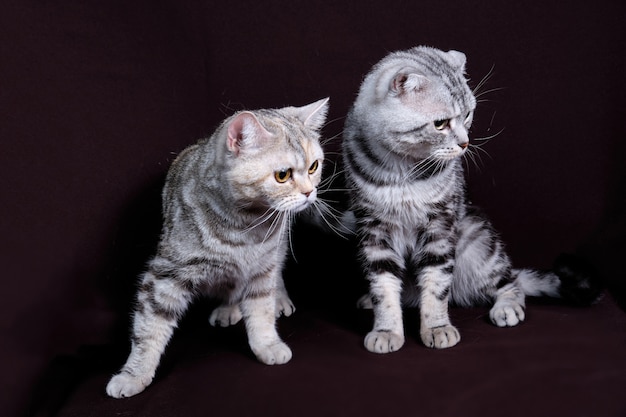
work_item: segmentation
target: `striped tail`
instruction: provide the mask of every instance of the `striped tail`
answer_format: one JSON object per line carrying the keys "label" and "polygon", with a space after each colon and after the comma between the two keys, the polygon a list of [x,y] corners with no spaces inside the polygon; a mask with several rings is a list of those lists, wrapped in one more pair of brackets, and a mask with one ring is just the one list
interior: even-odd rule
{"label": "striped tail", "polygon": [[602,290],[602,285],[593,267],[583,259],[571,254],[562,254],[555,260],[552,271],[547,272],[525,269],[515,269],[511,272],[516,283],[523,291],[525,295],[533,297],[549,297],[560,298],[570,304],[578,306],[588,306],[599,300]]}

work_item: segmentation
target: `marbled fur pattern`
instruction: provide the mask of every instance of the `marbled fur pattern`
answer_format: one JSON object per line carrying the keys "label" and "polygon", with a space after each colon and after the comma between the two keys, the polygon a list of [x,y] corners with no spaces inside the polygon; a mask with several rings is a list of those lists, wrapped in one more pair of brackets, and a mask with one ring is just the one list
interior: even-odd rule
{"label": "marbled fur pattern", "polygon": [[295,309],[285,290],[281,274],[287,251],[287,235],[293,215],[314,204],[321,177],[323,153],[319,140],[319,133],[327,114],[328,100],[324,99],[306,106],[240,112],[226,119],[213,135],[184,150],[170,167],[163,192],[163,228],[157,252],[140,280],[131,334],[131,352],[120,372],[111,379],[107,386],[107,394],[116,398],[132,396],[142,391],[151,383],[163,352],[179,321],[190,303],[200,294],[223,298],[224,304],[213,312],[209,320],[212,325],[229,326],[243,319],[250,347],[258,360],[266,364],[283,364],[290,360],[292,353],[276,332],[275,323],[277,315],[291,315]]}
{"label": "marbled fur pattern", "polygon": [[427,347],[449,348],[460,342],[460,333],[449,321],[448,303],[464,306],[491,303],[490,318],[496,326],[514,326],[525,319],[525,294],[558,296],[560,281],[555,274],[513,269],[500,239],[486,218],[467,199],[461,158],[469,146],[469,132],[476,104],[475,96],[468,86],[464,75],[465,55],[456,51],[444,52],[430,47],[417,47],[409,50],[391,53],[374,66],[365,79],[345,123],[343,153],[348,188],[351,192],[352,208],[356,216],[362,262],[371,291],[358,302],[363,307],[374,308],[374,327],[365,339],[365,347],[372,352],[385,353],[397,350],[405,343],[402,306],[420,306],[420,337]]}

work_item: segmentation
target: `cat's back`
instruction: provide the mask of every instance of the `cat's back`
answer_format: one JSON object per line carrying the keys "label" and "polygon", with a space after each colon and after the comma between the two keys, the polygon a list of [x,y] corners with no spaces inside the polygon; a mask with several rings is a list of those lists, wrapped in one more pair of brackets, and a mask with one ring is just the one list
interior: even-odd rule
{"label": "cat's back", "polygon": [[214,135],[202,139],[191,145],[190,145],[180,152],[169,167],[164,188],[164,197],[170,195],[176,191],[182,189],[184,184],[202,175],[210,174],[206,169],[211,167],[216,153]]}
{"label": "cat's back", "polygon": [[216,161],[219,157],[215,148],[215,134],[200,140],[181,151],[170,166],[165,181],[162,192],[162,213],[163,221],[161,239],[161,246],[180,249],[181,253],[185,252],[214,240],[215,230],[220,227],[220,220],[213,217],[215,202],[219,195],[220,186],[218,182],[220,166]]}
{"label": "cat's back", "polygon": [[223,136],[223,123],[212,135],[201,139],[181,151],[169,167],[162,193],[162,202],[164,221],[172,220],[183,212],[183,207],[200,207],[208,205],[221,189],[220,180],[220,171],[224,171],[224,151],[220,145],[220,136]]}

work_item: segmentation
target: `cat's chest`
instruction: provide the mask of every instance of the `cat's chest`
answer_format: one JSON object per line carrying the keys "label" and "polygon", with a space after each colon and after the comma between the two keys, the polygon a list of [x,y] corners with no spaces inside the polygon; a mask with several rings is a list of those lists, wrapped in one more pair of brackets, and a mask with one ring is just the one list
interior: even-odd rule
{"label": "cat's chest", "polygon": [[244,274],[253,273],[259,269],[264,269],[278,262],[282,257],[286,240],[286,236],[282,236],[282,230],[262,230],[264,231],[253,230],[255,231],[237,232],[230,231],[228,238],[221,236],[215,236],[207,246],[206,241],[202,249],[207,253],[215,253],[226,258],[237,264]]}
{"label": "cat's chest", "polygon": [[370,209],[377,217],[390,220],[394,220],[404,224],[422,225],[428,222],[428,216],[432,214],[433,207],[446,204],[452,200],[457,190],[453,183],[441,181],[429,180],[374,187],[363,194],[364,199],[368,199]]}
{"label": "cat's chest", "polygon": [[266,271],[281,263],[286,249],[285,245],[287,240],[282,227],[276,224],[251,226],[243,229],[201,222],[196,222],[190,225],[181,221],[178,228],[166,235],[169,239],[164,239],[164,247],[176,257],[186,259],[190,258],[207,260],[206,264],[210,266],[210,275],[217,279],[230,279],[235,276],[245,279],[258,274],[259,270]]}
{"label": "cat's chest", "polygon": [[205,248],[198,252],[203,254],[203,258],[210,260],[207,265],[203,279],[209,281],[211,286],[244,286],[260,277],[268,276],[282,264],[285,252],[283,242],[265,242],[261,244],[248,244],[240,246],[234,246],[228,245]]}

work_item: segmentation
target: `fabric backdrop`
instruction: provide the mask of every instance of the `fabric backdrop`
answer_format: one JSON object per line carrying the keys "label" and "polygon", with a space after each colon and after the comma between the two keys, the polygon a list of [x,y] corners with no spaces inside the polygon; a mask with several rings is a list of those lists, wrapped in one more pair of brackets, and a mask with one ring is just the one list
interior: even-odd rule
{"label": "fabric backdrop", "polygon": [[[176,154],[197,139],[211,133],[221,120],[236,110],[304,104],[330,96],[329,122],[324,129],[329,161],[336,161],[343,121],[365,72],[388,52],[422,44],[467,53],[467,71],[473,87],[486,77],[470,137],[480,148],[467,168],[472,199],[485,209],[501,233],[516,265],[546,268],[560,252],[578,252],[593,261],[618,299],[626,283],[620,263],[624,255],[626,118],[624,21],[626,8],[621,1],[572,2],[406,1],[178,1],[4,0],[0,6],[0,145],[2,281],[0,312],[2,416],[36,409],[36,390],[53,362],[88,346],[105,346],[126,336],[126,315],[132,299],[134,280],[153,251],[160,225],[160,190],[166,170]],[[355,280],[332,281],[338,294]],[[322,263],[327,255],[323,245],[312,248]],[[306,304],[307,289],[295,288]]]}

